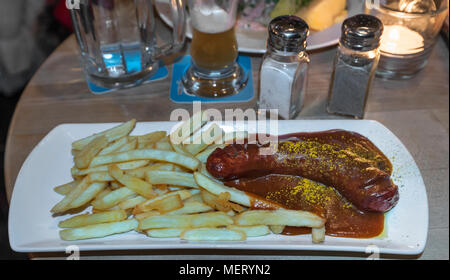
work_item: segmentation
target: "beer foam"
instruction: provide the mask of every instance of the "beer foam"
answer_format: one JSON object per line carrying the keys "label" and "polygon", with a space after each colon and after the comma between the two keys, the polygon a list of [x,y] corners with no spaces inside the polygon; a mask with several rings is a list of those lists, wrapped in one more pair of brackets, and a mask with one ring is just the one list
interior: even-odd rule
{"label": "beer foam", "polygon": [[234,25],[234,21],[230,21],[228,13],[217,5],[203,5],[201,6],[194,6],[190,11],[191,22],[194,28],[201,32],[208,33],[219,33],[224,32],[230,29]]}

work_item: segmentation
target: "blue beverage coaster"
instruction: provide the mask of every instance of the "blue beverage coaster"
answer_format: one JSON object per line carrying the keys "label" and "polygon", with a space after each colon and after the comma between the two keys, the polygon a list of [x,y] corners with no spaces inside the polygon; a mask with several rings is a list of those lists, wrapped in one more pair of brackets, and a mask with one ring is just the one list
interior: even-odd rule
{"label": "blue beverage coaster", "polygon": [[190,56],[186,56],[173,65],[171,86],[170,91],[170,98],[173,102],[178,103],[191,103],[194,101],[199,101],[207,103],[221,103],[244,102],[250,101],[254,96],[254,91],[252,75],[251,58],[247,56],[239,55],[237,61],[242,67],[244,71],[248,76],[248,82],[245,88],[238,93],[234,95],[220,98],[208,98],[191,95],[185,92],[182,84],[181,79],[190,64],[191,58]]}

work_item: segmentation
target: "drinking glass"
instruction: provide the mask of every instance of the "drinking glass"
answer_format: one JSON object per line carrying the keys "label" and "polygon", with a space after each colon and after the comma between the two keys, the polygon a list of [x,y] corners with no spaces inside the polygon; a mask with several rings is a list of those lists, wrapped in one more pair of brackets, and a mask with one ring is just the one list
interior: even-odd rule
{"label": "drinking glass", "polygon": [[158,71],[159,61],[162,57],[170,55],[178,51],[183,46],[185,39],[185,8],[182,0],[170,0],[174,25],[172,41],[161,45],[157,44],[155,29],[155,16],[153,10],[152,0],[77,0],[75,5],[67,6],[70,10],[76,36],[81,52],[82,65],[89,80],[98,85],[107,88],[113,89],[137,86]]}
{"label": "drinking glass", "polygon": [[188,5],[193,33],[192,41],[190,49],[191,59],[191,65],[184,74],[182,80],[185,91],[189,94],[206,97],[221,97],[235,94],[245,87],[249,78],[237,62],[238,49],[234,26],[235,26],[237,9],[239,0],[188,0]]}
{"label": "drinking glass", "polygon": [[379,18],[384,23],[384,30],[381,40],[380,52],[381,54],[377,70],[377,76],[384,78],[401,79],[411,78],[422,69],[424,68],[435,44],[440,30],[447,15],[449,4],[449,0],[365,0],[367,12]]}

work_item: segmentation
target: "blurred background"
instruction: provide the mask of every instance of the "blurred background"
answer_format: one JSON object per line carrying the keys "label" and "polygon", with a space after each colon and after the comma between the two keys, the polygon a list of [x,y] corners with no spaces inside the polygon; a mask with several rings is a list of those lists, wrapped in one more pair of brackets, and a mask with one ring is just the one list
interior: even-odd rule
{"label": "blurred background", "polygon": [[12,252],[9,245],[7,229],[8,203],[6,199],[4,183],[4,154],[9,123],[22,91],[34,73],[44,61],[63,40],[72,33],[70,15],[65,5],[65,0],[0,0],[0,211],[0,259],[26,259],[26,255]]}

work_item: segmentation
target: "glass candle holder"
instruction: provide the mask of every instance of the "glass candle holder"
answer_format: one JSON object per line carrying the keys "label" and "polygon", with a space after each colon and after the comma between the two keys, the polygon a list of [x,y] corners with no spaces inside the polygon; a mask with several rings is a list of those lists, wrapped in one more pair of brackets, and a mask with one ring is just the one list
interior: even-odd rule
{"label": "glass candle holder", "polygon": [[412,77],[425,67],[426,63],[437,40],[437,37],[448,12],[449,0],[365,0],[366,12],[379,18],[384,23],[384,31],[381,38],[380,53],[381,55],[376,74],[379,77],[390,79],[407,79]]}

